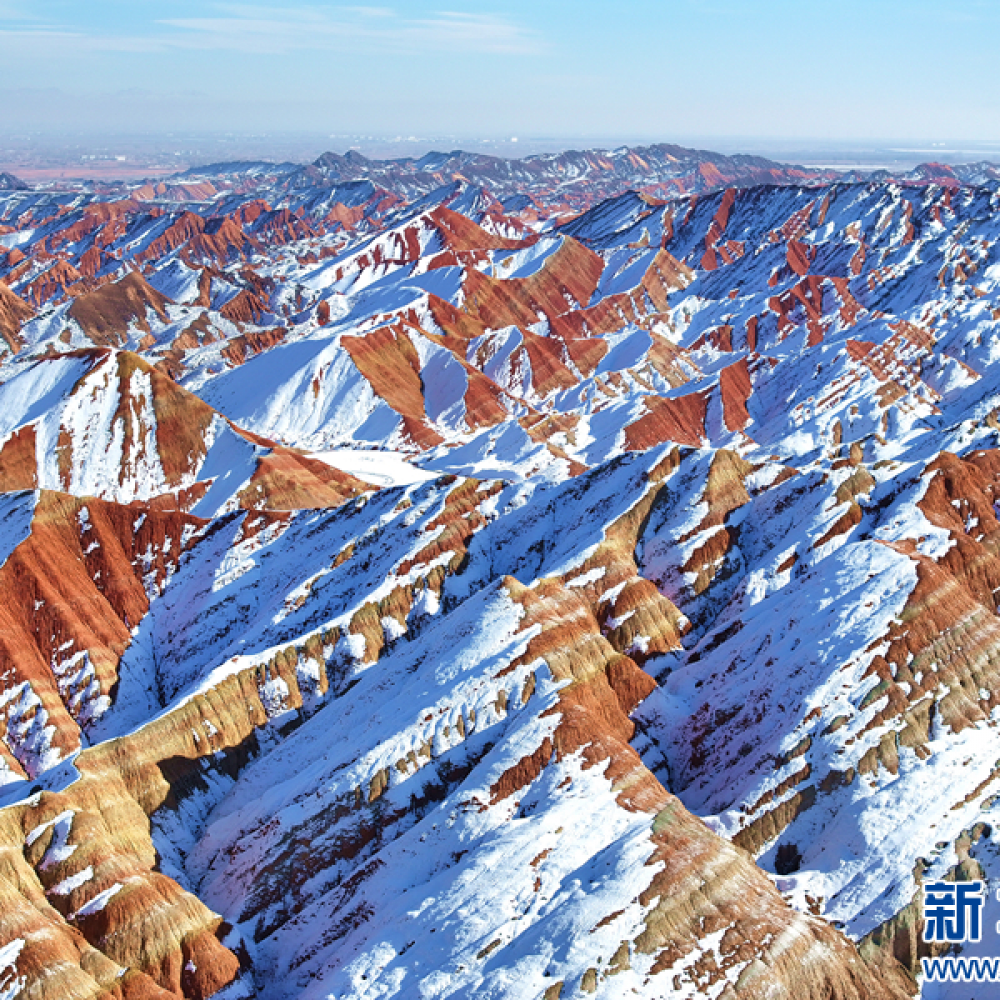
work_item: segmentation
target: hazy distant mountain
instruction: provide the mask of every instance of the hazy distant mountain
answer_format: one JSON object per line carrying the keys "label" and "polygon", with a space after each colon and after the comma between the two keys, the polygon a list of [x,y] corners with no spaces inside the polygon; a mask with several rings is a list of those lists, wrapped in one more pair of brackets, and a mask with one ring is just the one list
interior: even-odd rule
{"label": "hazy distant mountain", "polygon": [[[413,200],[455,180],[486,189],[499,200],[525,193],[543,204],[562,204],[578,208],[633,188],[659,196],[683,193],[700,193],[726,184],[793,183],[832,180],[833,172],[794,167],[751,156],[729,156],[664,144],[631,149],[574,151],[537,155],[515,160],[467,152],[429,153],[421,157],[386,160],[369,159],[354,150],[342,155],[330,151],[308,165],[292,168],[285,163],[270,170],[260,164],[231,164],[230,173],[273,177],[280,190],[292,191],[366,180],[400,197]],[[226,172],[226,164],[186,171],[184,177],[219,177]]]}
{"label": "hazy distant mountain", "polygon": [[7,190],[29,190],[29,185],[12,174],[7,172],[0,172],[0,191]]}

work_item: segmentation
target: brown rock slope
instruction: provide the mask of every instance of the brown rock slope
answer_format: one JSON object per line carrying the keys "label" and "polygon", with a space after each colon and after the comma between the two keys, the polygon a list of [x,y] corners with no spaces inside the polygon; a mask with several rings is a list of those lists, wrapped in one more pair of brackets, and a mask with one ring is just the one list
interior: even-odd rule
{"label": "brown rock slope", "polygon": [[22,343],[19,333],[21,326],[34,315],[34,310],[14,293],[6,284],[0,281],[0,334],[12,352],[20,350]]}
{"label": "brown rock slope", "polygon": [[132,272],[119,281],[77,296],[69,308],[68,315],[78,323],[87,337],[97,346],[118,346],[124,343],[129,330],[134,326],[145,333],[150,331],[148,315],[152,311],[162,322],[168,320],[165,309],[170,300],[152,288],[139,272]]}

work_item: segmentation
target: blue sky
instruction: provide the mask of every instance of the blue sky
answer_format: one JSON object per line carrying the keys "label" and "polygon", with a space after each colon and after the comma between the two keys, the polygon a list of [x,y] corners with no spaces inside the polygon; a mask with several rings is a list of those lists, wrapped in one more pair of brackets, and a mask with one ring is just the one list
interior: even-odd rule
{"label": "blue sky", "polygon": [[0,129],[167,130],[300,130],[383,134],[526,135],[672,138],[734,136],[804,139],[873,139],[894,138],[1000,140],[1000,62],[995,55],[1000,3],[970,0],[941,3],[893,0],[744,0],[528,0],[274,4],[117,0],[0,0]]}

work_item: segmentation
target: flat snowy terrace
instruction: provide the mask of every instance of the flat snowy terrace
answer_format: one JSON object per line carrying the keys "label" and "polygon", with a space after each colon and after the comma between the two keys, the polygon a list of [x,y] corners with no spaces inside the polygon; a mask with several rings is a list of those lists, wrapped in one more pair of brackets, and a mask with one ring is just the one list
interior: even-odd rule
{"label": "flat snowy terrace", "polygon": [[380,487],[387,487],[416,484],[435,479],[439,474],[426,472],[411,464],[402,453],[387,451],[358,451],[350,449],[335,449],[329,451],[314,453],[311,457]]}

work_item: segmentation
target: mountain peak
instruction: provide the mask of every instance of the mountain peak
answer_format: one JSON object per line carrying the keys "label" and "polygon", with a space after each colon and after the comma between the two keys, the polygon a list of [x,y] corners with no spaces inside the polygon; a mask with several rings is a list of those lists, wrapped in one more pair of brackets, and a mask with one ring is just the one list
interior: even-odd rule
{"label": "mountain peak", "polygon": [[8,172],[0,172],[0,191],[22,191],[31,189],[28,184],[14,175]]}

